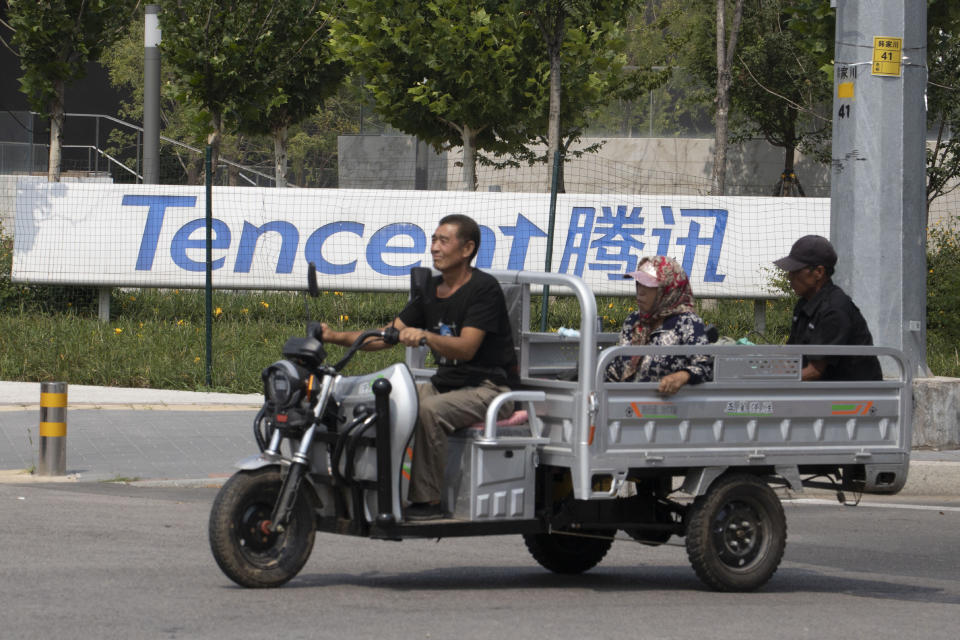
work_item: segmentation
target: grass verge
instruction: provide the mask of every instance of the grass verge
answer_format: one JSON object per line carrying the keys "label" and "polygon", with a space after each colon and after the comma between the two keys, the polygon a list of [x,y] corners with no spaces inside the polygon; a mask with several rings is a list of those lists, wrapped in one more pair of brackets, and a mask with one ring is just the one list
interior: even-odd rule
{"label": "grass verge", "polygon": [[[0,313],[0,380],[66,381],[72,384],[249,393],[262,391],[261,369],[281,357],[281,347],[288,337],[303,334],[306,317],[305,296],[282,292],[218,292],[214,293],[211,386],[206,384],[205,306],[203,292],[174,290],[114,290],[110,323],[100,322],[89,304],[71,302],[50,310],[8,305]],[[310,304],[310,317],[344,329],[363,329],[387,324],[405,303],[405,294],[326,291]],[[723,335],[735,338],[746,337],[757,343],[784,343],[789,329],[792,301],[782,299],[765,301],[767,331],[761,336],[754,331],[754,304],[752,300],[698,301],[699,310],[706,322],[715,324]],[[929,363],[936,375],[960,376],[960,357],[955,343],[932,330],[929,336]],[[630,298],[598,297],[597,304],[603,331],[616,331],[635,302]],[[548,328],[579,327],[579,308],[572,297],[551,298]],[[371,372],[403,359],[403,351],[398,348],[360,354],[349,367],[350,374]],[[539,328],[540,301],[533,299],[531,328]],[[328,346],[331,362],[344,352],[339,346]]]}

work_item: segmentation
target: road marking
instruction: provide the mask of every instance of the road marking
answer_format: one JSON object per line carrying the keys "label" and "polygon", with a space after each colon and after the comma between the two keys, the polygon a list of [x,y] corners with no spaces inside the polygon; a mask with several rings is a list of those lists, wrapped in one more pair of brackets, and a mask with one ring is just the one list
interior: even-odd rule
{"label": "road marking", "polygon": [[[890,503],[861,502],[856,505],[849,503],[849,506],[869,507],[877,508],[898,509],[930,511],[943,511],[960,512],[960,507],[940,506],[910,504]],[[783,503],[818,505],[828,505],[845,506],[835,500],[820,499],[810,498],[783,499]]]}

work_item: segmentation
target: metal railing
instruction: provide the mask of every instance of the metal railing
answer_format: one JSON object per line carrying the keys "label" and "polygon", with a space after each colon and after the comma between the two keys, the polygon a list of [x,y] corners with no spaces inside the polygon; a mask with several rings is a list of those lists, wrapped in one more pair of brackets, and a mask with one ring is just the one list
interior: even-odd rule
{"label": "metal railing", "polygon": [[[135,177],[141,183],[143,179],[141,165],[143,127],[106,114],[66,113],[66,118],[94,118],[94,144],[74,144],[64,145],[63,149],[87,149],[92,153],[87,157],[93,172],[100,172],[100,158],[107,161],[108,165],[115,165]],[[105,121],[130,130],[136,133],[136,162],[133,169],[105,151],[100,145],[101,121]],[[238,178],[253,186],[259,186],[258,178],[268,181],[271,186],[275,183],[275,177],[246,165],[221,157],[217,163],[236,169]],[[38,143],[5,141],[0,143],[0,158],[4,157],[2,152],[8,146],[24,146],[29,147],[30,166],[26,169],[31,172],[38,170],[34,165],[35,161],[34,148],[39,147],[46,153],[49,148],[49,143]],[[204,154],[204,150],[166,136],[160,135],[161,141],[197,155],[201,159]],[[38,113],[30,111],[30,116],[39,117]],[[297,186],[289,183],[288,186]]]}

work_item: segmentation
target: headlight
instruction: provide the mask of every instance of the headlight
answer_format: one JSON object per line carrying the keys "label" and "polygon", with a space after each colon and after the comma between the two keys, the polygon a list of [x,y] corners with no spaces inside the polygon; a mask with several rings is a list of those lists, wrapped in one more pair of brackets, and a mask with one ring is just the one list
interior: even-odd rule
{"label": "headlight", "polygon": [[263,371],[262,376],[264,384],[264,394],[266,402],[271,405],[277,410],[282,410],[298,405],[306,396],[308,380],[310,373],[287,360],[282,360],[272,364]]}

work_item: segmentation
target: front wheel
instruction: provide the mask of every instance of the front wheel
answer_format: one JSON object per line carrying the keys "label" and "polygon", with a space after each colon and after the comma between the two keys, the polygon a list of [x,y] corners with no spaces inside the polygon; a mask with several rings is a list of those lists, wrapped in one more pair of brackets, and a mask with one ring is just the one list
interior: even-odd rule
{"label": "front wheel", "polygon": [[296,497],[289,522],[282,532],[269,532],[270,518],[282,487],[282,477],[279,468],[272,467],[249,471],[242,471],[235,474],[223,485],[212,506],[209,522],[209,539],[213,555],[221,570],[232,580],[241,586],[259,588],[280,586],[294,577],[302,568],[308,559],[314,545],[315,527],[310,501],[301,489]]}
{"label": "front wheel", "polygon": [[556,533],[548,534],[524,534],[524,541],[533,558],[543,567],[556,573],[567,574],[579,574],[591,569],[600,562],[611,546],[615,531],[598,531],[595,538],[573,534]]}
{"label": "front wheel", "polygon": [[698,577],[708,586],[719,591],[750,591],[758,588],[767,582],[779,566],[786,545],[786,523],[782,505],[773,490],[762,480],[752,475],[737,474],[720,478],[708,491],[706,495],[696,498],[689,513],[686,536],[686,546],[689,559]]}

